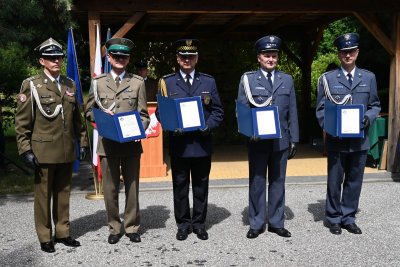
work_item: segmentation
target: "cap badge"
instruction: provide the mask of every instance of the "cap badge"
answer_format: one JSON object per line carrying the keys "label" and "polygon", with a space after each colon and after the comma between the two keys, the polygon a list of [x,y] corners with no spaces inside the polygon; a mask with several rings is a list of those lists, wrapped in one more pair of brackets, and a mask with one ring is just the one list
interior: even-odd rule
{"label": "cap badge", "polygon": [[350,35],[349,34],[345,34],[344,38],[346,39],[344,40],[349,40],[350,39]]}
{"label": "cap badge", "polygon": [[187,46],[191,46],[192,44],[192,40],[186,40],[186,44]]}

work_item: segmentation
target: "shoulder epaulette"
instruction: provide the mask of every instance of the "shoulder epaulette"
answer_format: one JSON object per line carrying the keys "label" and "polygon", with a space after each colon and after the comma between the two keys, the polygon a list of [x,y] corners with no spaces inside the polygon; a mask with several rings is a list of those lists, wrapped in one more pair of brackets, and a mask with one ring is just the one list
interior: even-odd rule
{"label": "shoulder epaulette", "polygon": [[144,80],[143,77],[140,76],[135,74],[131,74],[133,78],[139,79],[139,80],[143,81]]}
{"label": "shoulder epaulette", "polygon": [[199,74],[207,77],[214,78],[213,76],[205,73],[199,72]]}
{"label": "shoulder epaulette", "polygon": [[171,74],[164,75],[163,78],[164,79],[171,77],[175,75],[175,73],[171,73]]}
{"label": "shoulder epaulette", "polygon": [[358,68],[358,70],[363,71],[369,73],[374,74],[374,73],[368,70],[360,68]]}
{"label": "shoulder epaulette", "polygon": [[250,71],[243,73],[247,75],[250,74],[254,74],[257,72],[255,71]]}
{"label": "shoulder epaulette", "polygon": [[28,81],[32,81],[36,79],[39,79],[40,77],[40,75],[38,74],[33,76],[32,76],[24,80]]}
{"label": "shoulder epaulette", "polygon": [[108,76],[106,75],[108,74],[104,73],[99,75],[95,77],[93,78],[95,79],[99,79],[100,78]]}

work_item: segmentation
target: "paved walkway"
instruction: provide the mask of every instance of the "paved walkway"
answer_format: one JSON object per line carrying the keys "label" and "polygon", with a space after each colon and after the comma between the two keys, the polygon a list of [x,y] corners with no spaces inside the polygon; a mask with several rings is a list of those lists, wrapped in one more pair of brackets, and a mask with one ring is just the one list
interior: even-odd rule
{"label": "paved walkway", "polygon": [[[208,213],[206,226],[210,236],[209,240],[201,241],[192,233],[186,241],[175,240],[176,228],[173,212],[172,187],[170,177],[141,179],[140,190],[141,225],[140,232],[143,241],[138,244],[132,243],[124,236],[116,246],[107,243],[108,232],[104,202],[85,199],[86,194],[94,189],[89,165],[83,165],[80,174],[73,177],[70,217],[71,221],[71,234],[81,242],[82,246],[78,248],[70,248],[56,243],[56,253],[48,254],[41,251],[35,234],[33,218],[33,198],[31,194],[23,195],[0,196],[0,266],[158,266],[400,266],[400,243],[398,239],[400,232],[400,185],[398,177],[392,178],[390,173],[370,169],[365,176],[357,222],[363,231],[363,235],[354,235],[345,231],[339,236],[332,235],[323,225],[325,196],[326,192],[325,158],[321,158],[317,152],[315,157],[306,156],[301,149],[295,160],[290,161],[289,169],[298,169],[297,176],[293,175],[287,177],[285,214],[286,220],[285,226],[292,232],[292,238],[285,239],[268,232],[251,241],[245,237],[248,227],[248,192],[247,163],[244,152],[237,149],[225,149],[223,153],[215,153],[210,184]],[[120,212],[124,209],[124,194],[120,193]],[[318,175],[307,175],[305,171],[311,170]],[[220,172],[225,173],[226,177],[216,175]]]}
{"label": "paved walkway", "polygon": [[[357,222],[363,231],[363,235],[354,235],[345,231],[339,236],[332,235],[323,225],[326,184],[288,184],[286,188],[285,226],[292,232],[292,237],[286,239],[267,232],[253,241],[245,237],[248,227],[248,187],[225,183],[223,187],[211,187],[209,197],[209,206],[206,226],[210,237],[208,241],[201,241],[192,233],[186,241],[179,241],[175,239],[176,228],[173,215],[172,190],[148,189],[140,191],[141,221],[140,233],[143,241],[137,244],[129,242],[128,238],[124,237],[115,246],[107,243],[108,232],[106,224],[106,214],[103,201],[90,201],[85,199],[85,194],[75,190],[71,196],[71,234],[81,242],[82,246],[78,248],[70,248],[56,243],[56,253],[48,254],[41,251],[34,231],[32,195],[22,196],[0,197],[0,266],[169,266],[400,266],[400,243],[398,239],[400,232],[400,183],[390,182],[364,183]],[[123,210],[124,195],[120,194],[120,210]]]}

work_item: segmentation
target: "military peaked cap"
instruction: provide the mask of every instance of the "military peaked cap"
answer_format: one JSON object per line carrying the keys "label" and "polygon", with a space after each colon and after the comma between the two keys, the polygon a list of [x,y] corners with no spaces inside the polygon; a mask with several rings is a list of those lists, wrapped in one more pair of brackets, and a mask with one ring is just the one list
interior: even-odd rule
{"label": "military peaked cap", "polygon": [[258,54],[262,52],[275,51],[279,51],[281,46],[282,41],[279,37],[272,35],[268,35],[257,40],[255,44],[255,48],[257,53]]}
{"label": "military peaked cap", "polygon": [[116,55],[129,56],[134,46],[134,44],[130,39],[124,38],[110,38],[106,43],[106,47],[109,53],[113,55]]}
{"label": "military peaked cap", "polygon": [[51,38],[49,38],[37,47],[34,49],[39,52],[39,56],[52,57],[52,56],[55,57],[64,56],[64,54],[62,50],[62,47],[58,42]]}
{"label": "military peaked cap", "polygon": [[337,47],[338,51],[350,50],[353,49],[358,48],[359,44],[359,34],[355,33],[347,33],[337,37],[334,41],[334,45]]}
{"label": "military peaked cap", "polygon": [[196,39],[181,39],[175,42],[176,49],[176,52],[181,55],[198,55],[198,47],[199,41]]}

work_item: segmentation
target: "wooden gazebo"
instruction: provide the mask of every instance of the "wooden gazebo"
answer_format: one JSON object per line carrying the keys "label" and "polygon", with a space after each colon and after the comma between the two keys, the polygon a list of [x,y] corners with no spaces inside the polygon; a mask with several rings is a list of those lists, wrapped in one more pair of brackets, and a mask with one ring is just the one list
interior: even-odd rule
{"label": "wooden gazebo", "polygon": [[[227,39],[254,40],[268,33],[274,33],[289,41],[295,41],[301,44],[301,54],[299,58],[286,47],[283,51],[302,69],[303,81],[303,91],[301,95],[303,106],[302,114],[308,114],[311,100],[311,64],[323,34],[326,25],[341,18],[354,15],[376,39],[391,57],[389,89],[389,128],[387,166],[389,172],[400,172],[400,138],[399,134],[400,126],[400,100],[400,1],[390,0],[370,1],[354,0],[350,1],[338,0],[334,1],[316,0],[297,1],[293,0],[269,1],[264,0],[232,1],[213,0],[195,1],[167,0],[152,1],[148,0],[113,1],[107,0],[87,0],[83,1],[75,0],[71,10],[83,25],[87,19],[88,26],[91,60],[91,70],[93,70],[95,47],[95,30],[96,24],[104,28],[110,27],[119,29],[113,37],[124,37],[129,31],[134,33],[137,38],[148,40],[170,40],[188,36],[206,39]],[[383,14],[391,15],[392,23],[391,27],[392,31],[389,36],[379,22],[378,17]],[[308,134],[308,130],[306,126],[302,131],[303,137]]]}

